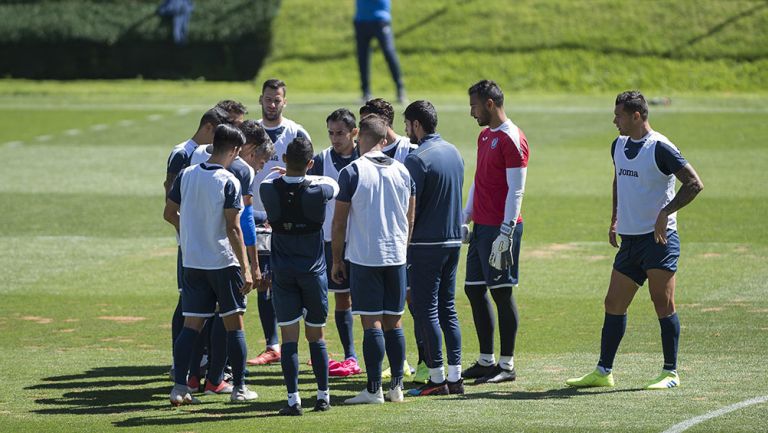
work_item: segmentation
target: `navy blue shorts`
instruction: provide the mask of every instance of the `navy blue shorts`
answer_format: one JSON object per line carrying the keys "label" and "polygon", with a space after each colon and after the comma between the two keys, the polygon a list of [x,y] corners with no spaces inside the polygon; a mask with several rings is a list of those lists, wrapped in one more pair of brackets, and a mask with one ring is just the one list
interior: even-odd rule
{"label": "navy blue shorts", "polygon": [[[336,283],[331,277],[333,261],[332,249],[331,242],[325,242],[324,249],[326,264],[326,276],[328,283],[328,291],[336,293],[350,293],[350,284],[348,278],[343,280],[341,284]],[[350,274],[350,263],[348,260],[344,260],[348,277]],[[344,257],[344,252],[342,252],[342,257]]]}
{"label": "navy blue shorts", "polygon": [[247,298],[239,292],[243,285],[243,279],[238,266],[233,266],[222,269],[212,270],[204,270],[192,268],[184,268],[183,273],[182,306],[183,316],[196,317],[212,317],[216,311],[217,301],[219,305],[219,316],[224,317],[237,313],[246,312]]}
{"label": "navy blue shorts", "polygon": [[180,246],[178,247],[177,258],[177,280],[178,290],[180,294],[182,292],[183,280],[183,269],[182,252]]}
{"label": "navy blue shorts", "polygon": [[513,247],[512,252],[514,264],[511,268],[501,271],[490,266],[489,261],[490,253],[493,242],[498,237],[500,226],[489,226],[475,223],[471,234],[469,247],[466,262],[465,286],[479,286],[484,285],[491,289],[516,286],[519,282],[519,257],[524,224],[520,222],[515,227],[513,234]]}
{"label": "navy blue shorts", "polygon": [[303,317],[307,326],[314,327],[321,327],[325,326],[328,313],[328,299],[327,295],[328,287],[326,273],[310,274],[298,274],[291,272],[272,272],[272,302],[279,326],[287,326],[299,322]]}
{"label": "navy blue shorts", "polygon": [[629,277],[639,285],[642,286],[647,278],[646,271],[650,269],[661,269],[673,272],[677,272],[677,264],[680,253],[680,242],[676,230],[667,230],[667,245],[656,243],[654,239],[654,233],[639,235],[621,235],[620,249],[616,255],[613,268],[617,271]]}
{"label": "navy blue shorts", "polygon": [[352,314],[361,315],[400,315],[404,313],[406,297],[406,265],[371,267],[351,263],[350,278],[352,305]]}

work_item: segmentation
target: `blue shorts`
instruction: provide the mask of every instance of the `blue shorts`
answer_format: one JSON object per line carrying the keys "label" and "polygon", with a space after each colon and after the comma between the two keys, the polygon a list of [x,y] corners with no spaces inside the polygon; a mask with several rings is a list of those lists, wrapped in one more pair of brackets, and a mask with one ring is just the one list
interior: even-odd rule
{"label": "blue shorts", "polygon": [[516,286],[519,282],[519,259],[523,228],[523,221],[515,225],[513,236],[513,244],[512,253],[514,264],[511,268],[501,271],[490,266],[489,261],[490,253],[493,242],[498,237],[500,226],[489,226],[475,223],[471,234],[469,247],[466,262],[465,286],[479,286],[484,285],[491,289]]}
{"label": "blue shorts", "polygon": [[667,230],[667,245],[656,243],[654,239],[654,233],[639,235],[621,235],[620,249],[616,255],[613,267],[614,269],[630,278],[641,287],[647,278],[646,271],[650,269],[661,269],[673,272],[677,272],[677,263],[680,253],[680,242],[676,230]]}
{"label": "blue shorts", "polygon": [[352,305],[352,314],[361,315],[400,315],[404,314],[406,295],[406,265],[372,267],[351,263],[350,278]]}
{"label": "blue shorts", "polygon": [[218,301],[220,317],[225,317],[237,313],[246,312],[247,298],[239,292],[243,285],[243,279],[240,272],[240,267],[232,266],[223,269],[211,270],[204,270],[192,268],[184,268],[183,273],[182,306],[183,316],[196,317],[212,317],[217,310],[216,306]]}
{"label": "blue shorts", "polygon": [[177,280],[178,290],[181,295],[183,283],[183,269],[182,252],[180,246],[178,247],[177,258]]}
{"label": "blue shorts", "polygon": [[[326,264],[326,276],[328,283],[328,291],[338,293],[350,293],[350,288],[349,279],[344,279],[341,284],[336,283],[331,277],[333,261],[332,249],[331,242],[325,242],[324,249]],[[350,274],[350,263],[348,260],[344,260],[348,277]],[[344,252],[342,252],[342,257],[344,256]]]}
{"label": "blue shorts", "polygon": [[272,302],[279,326],[287,326],[298,322],[304,317],[306,326],[315,327],[325,327],[328,311],[328,299],[327,295],[328,287],[326,273],[312,274],[298,274],[291,272],[272,272]]}

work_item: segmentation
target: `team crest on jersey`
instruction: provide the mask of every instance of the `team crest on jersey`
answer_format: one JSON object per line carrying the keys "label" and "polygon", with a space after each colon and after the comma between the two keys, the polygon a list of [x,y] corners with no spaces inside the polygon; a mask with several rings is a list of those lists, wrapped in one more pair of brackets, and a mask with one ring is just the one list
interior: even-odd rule
{"label": "team crest on jersey", "polygon": [[493,139],[490,146],[491,149],[495,149],[497,146],[499,141],[497,137]]}

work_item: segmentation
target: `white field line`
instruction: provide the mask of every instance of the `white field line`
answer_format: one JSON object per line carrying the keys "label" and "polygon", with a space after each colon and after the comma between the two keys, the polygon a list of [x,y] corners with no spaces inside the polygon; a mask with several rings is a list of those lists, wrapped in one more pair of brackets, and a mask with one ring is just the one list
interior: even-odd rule
{"label": "white field line", "polygon": [[704,414],[687,420],[677,424],[664,431],[663,433],[680,433],[700,423],[752,405],[768,402],[768,395],[765,396],[757,397],[733,404]]}
{"label": "white field line", "polygon": [[22,141],[11,141],[4,143],[4,145],[3,146],[7,148],[16,148],[20,147],[24,145],[24,142]]}

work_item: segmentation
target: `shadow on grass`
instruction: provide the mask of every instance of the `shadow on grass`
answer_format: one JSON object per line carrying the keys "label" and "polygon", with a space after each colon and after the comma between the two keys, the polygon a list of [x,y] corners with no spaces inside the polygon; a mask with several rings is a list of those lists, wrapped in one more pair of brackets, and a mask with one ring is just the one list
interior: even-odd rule
{"label": "shadow on grass", "polygon": [[473,399],[504,400],[535,400],[558,399],[568,399],[583,396],[592,396],[600,394],[613,394],[643,391],[643,388],[615,389],[594,389],[587,390],[574,388],[570,387],[558,388],[540,391],[522,391],[518,390],[510,391],[496,391],[472,392],[479,388],[475,386],[467,386],[468,393],[464,394],[460,399],[475,400]]}

